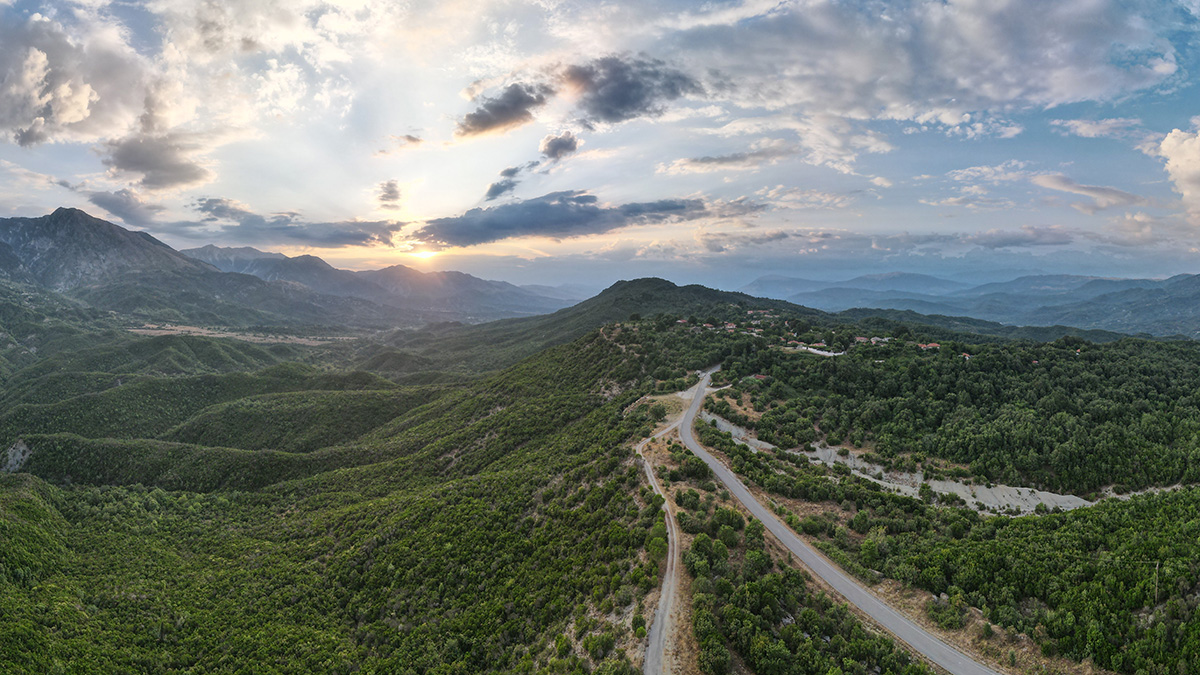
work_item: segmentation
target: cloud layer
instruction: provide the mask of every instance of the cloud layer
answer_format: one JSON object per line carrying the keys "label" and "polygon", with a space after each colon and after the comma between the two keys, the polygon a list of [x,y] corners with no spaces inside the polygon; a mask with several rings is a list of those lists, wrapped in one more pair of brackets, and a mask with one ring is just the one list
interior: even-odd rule
{"label": "cloud layer", "polygon": [[713,214],[700,199],[668,199],[642,203],[631,203],[615,206],[601,205],[597,197],[582,191],[562,191],[519,202],[492,207],[472,209],[459,216],[430,220],[414,234],[417,239],[429,244],[445,246],[470,246],[519,237],[537,236],[558,239],[598,234],[633,225],[692,220]]}
{"label": "cloud layer", "polygon": [[381,0],[227,0],[0,2],[0,173],[0,213],[29,214],[67,203],[101,209],[126,223],[182,240],[323,247],[379,247],[417,231],[416,241],[444,248],[506,242],[500,249],[528,247],[528,258],[617,245],[664,255],[667,248],[707,256],[789,250],[798,256],[851,250],[882,256],[940,246],[992,253],[1106,246],[1131,251],[1190,250],[1200,218],[1200,130],[1188,116],[1200,107],[1193,81],[1200,22],[1187,6],[1163,0],[844,0],[558,3],[398,3]]}

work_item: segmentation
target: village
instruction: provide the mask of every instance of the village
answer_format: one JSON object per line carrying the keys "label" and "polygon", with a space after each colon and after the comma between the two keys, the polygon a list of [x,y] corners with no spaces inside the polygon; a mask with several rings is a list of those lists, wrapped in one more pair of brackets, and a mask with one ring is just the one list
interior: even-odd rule
{"label": "village", "polygon": [[[683,326],[691,326],[693,330],[716,331],[741,334],[764,339],[786,351],[806,352],[822,356],[840,356],[857,346],[888,344],[897,338],[893,336],[858,336],[840,335],[832,329],[815,330],[802,320],[785,318],[769,309],[746,309],[746,320],[719,322],[711,318],[706,322],[701,322],[693,317],[677,319],[676,324]],[[934,342],[925,343],[913,341],[903,343],[925,351],[941,349],[941,344]],[[964,352],[962,358],[968,360],[973,356]]]}

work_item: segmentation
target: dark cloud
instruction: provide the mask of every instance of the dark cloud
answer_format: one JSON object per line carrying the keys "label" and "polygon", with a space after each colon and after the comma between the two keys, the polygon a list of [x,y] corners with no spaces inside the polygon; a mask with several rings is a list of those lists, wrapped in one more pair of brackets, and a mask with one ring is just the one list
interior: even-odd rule
{"label": "dark cloud", "polygon": [[517,177],[524,172],[531,171],[542,164],[538,161],[532,161],[525,164],[506,168],[498,173],[502,179],[490,184],[485,194],[485,201],[492,201],[503,195],[513,192],[520,183]]}
{"label": "dark cloud", "polygon": [[383,182],[379,184],[379,194],[376,196],[381,207],[387,209],[395,209],[399,208],[399,202],[401,198],[401,192],[398,185],[398,181],[394,179]]}
{"label": "dark cloud", "polygon": [[468,114],[459,122],[456,135],[466,137],[503,131],[523,125],[533,120],[532,110],[545,105],[553,90],[545,85],[514,83],[505,88],[499,96],[492,98],[485,98],[476,110]]}
{"label": "dark cloud", "polygon": [[1071,244],[1075,239],[1071,232],[1054,227],[1024,226],[1018,230],[1009,230],[993,229],[967,237],[962,241],[993,249],[1015,247],[1062,245]]}
{"label": "dark cloud", "polygon": [[[300,244],[321,247],[334,247],[392,245],[392,238],[404,224],[382,221],[305,222],[297,213],[287,212],[264,215],[255,213],[239,202],[222,198],[203,198],[192,204],[194,208],[205,216],[201,223],[181,222],[162,226],[177,235],[195,239],[201,238],[210,239],[217,237],[227,242],[242,244]],[[214,224],[219,228],[215,231],[211,230]]]}
{"label": "dark cloud", "polygon": [[141,186],[152,189],[170,188],[199,185],[213,178],[211,172],[194,160],[193,155],[205,147],[204,138],[198,135],[179,133],[170,133],[162,135],[134,135],[120,140],[110,141],[107,145],[109,156],[103,160],[106,165],[118,170],[142,174]]}
{"label": "dark cloud", "polygon": [[686,159],[688,163],[699,165],[716,165],[720,166],[727,165],[757,164],[763,161],[793,155],[796,151],[786,148],[770,148],[759,150],[735,153],[727,155],[711,156],[705,156]]}
{"label": "dark cloud", "polygon": [[721,253],[734,249],[751,246],[782,242],[792,237],[793,233],[782,230],[773,230],[773,231],[744,234],[718,233],[706,234],[698,238],[700,242],[709,253]]}
{"label": "dark cloud", "polygon": [[505,178],[489,185],[485,195],[485,201],[492,201],[505,194],[513,192],[520,182],[510,178]]}
{"label": "dark cloud", "polygon": [[583,65],[572,65],[563,69],[561,76],[566,84],[580,93],[579,106],[586,115],[587,121],[612,123],[621,122],[642,116],[656,116],[665,112],[666,103],[688,95],[699,95],[704,93],[698,82],[691,77],[659,60],[644,58],[631,58],[613,55],[597,59]]}
{"label": "dark cloud", "polygon": [[422,139],[414,135],[408,134],[403,135],[393,135],[389,137],[394,146],[390,148],[383,148],[375,152],[375,156],[386,156],[407,148],[416,146],[422,143]]}
{"label": "dark cloud", "polygon": [[545,136],[540,143],[539,150],[548,160],[553,162],[558,161],[567,156],[576,152],[580,146],[580,141],[571,131],[566,131],[561,134],[556,136],[552,135]]}
{"label": "dark cloud", "polygon": [[750,170],[774,163],[797,154],[799,149],[790,145],[772,141],[768,141],[749,150],[730,154],[679,159],[668,165],[660,166],[659,172],[676,174],[687,173],[701,173],[724,170]]}
{"label": "dark cloud", "polygon": [[713,215],[702,200],[694,199],[661,200],[647,203],[633,203],[610,207],[599,205],[597,197],[582,191],[562,191],[548,194],[534,199],[491,207],[472,209],[461,215],[428,221],[414,236],[427,243],[449,246],[468,246],[524,236],[543,236],[555,238],[565,238],[597,234],[628,226],[671,221],[682,221]]}
{"label": "dark cloud", "polygon": [[166,209],[162,206],[144,201],[139,195],[128,189],[124,189],[114,192],[92,192],[87,195],[90,202],[102,208],[131,226],[144,227],[154,225],[157,215]]}

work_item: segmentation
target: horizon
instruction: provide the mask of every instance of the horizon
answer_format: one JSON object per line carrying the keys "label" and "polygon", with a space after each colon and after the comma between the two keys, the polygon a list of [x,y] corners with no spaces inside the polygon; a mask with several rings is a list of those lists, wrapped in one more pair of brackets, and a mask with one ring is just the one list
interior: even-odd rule
{"label": "horizon", "polygon": [[608,286],[617,279],[653,276],[735,290],[766,274],[832,280],[897,270],[983,284],[1037,273],[1154,279],[1197,272],[1195,231],[1200,222],[1200,96],[1195,85],[1200,9],[1195,3],[1078,1],[1047,7],[1039,3],[900,3],[881,18],[869,3],[757,2],[580,5],[489,3],[473,6],[297,3],[281,9],[252,4],[168,2],[149,5],[19,1],[0,6],[0,62],[15,76],[5,80],[0,151],[0,216],[37,216],[61,205],[79,208],[182,249],[209,244],[317,256],[342,269],[371,269],[400,264],[424,271],[458,271],[517,284]]}
{"label": "horizon", "polygon": [[[699,285],[719,290],[752,294],[748,287],[759,281],[810,281],[828,284],[834,284],[864,279],[879,279],[903,275],[920,276],[963,284],[965,290],[980,286],[1013,281],[1029,277],[1069,276],[1099,280],[1139,280],[1162,281],[1178,276],[1193,276],[1187,272],[1137,277],[1107,275],[1048,273],[1038,270],[995,270],[981,275],[977,273],[960,273],[938,274],[936,270],[929,272],[912,272],[900,270],[881,272],[866,272],[838,278],[824,278],[820,275],[804,277],[779,273],[760,274],[741,284],[724,286],[698,281],[686,281],[660,275],[613,277],[597,284],[575,283],[570,281],[551,283],[547,280],[515,281],[497,277],[477,277],[485,280],[509,283],[519,287],[546,286],[556,288],[577,287],[594,295],[618,283],[647,279],[662,279],[678,286]],[[223,251],[253,251],[268,256],[280,255],[291,258],[313,257],[338,269],[359,272],[375,271],[391,267],[405,267],[422,273],[457,272],[476,275],[462,270],[444,269],[420,269],[423,258],[393,262],[382,266],[338,267],[315,252],[294,252],[290,255],[279,251],[247,245],[226,246],[209,242],[182,248],[171,247],[182,254],[210,248]],[[75,209],[92,218],[99,217],[83,209],[72,207],[57,207],[61,209]],[[49,217],[54,212],[40,216],[14,216],[28,218]],[[121,228],[122,223],[106,221]],[[133,228],[129,231],[140,231]]]}

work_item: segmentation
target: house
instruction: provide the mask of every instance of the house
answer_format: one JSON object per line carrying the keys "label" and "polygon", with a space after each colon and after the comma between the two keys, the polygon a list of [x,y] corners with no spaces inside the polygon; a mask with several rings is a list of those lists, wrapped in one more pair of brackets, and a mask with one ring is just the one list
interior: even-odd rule
{"label": "house", "polygon": [[854,338],[856,343],[866,343],[870,340],[866,337],[856,337]]}

